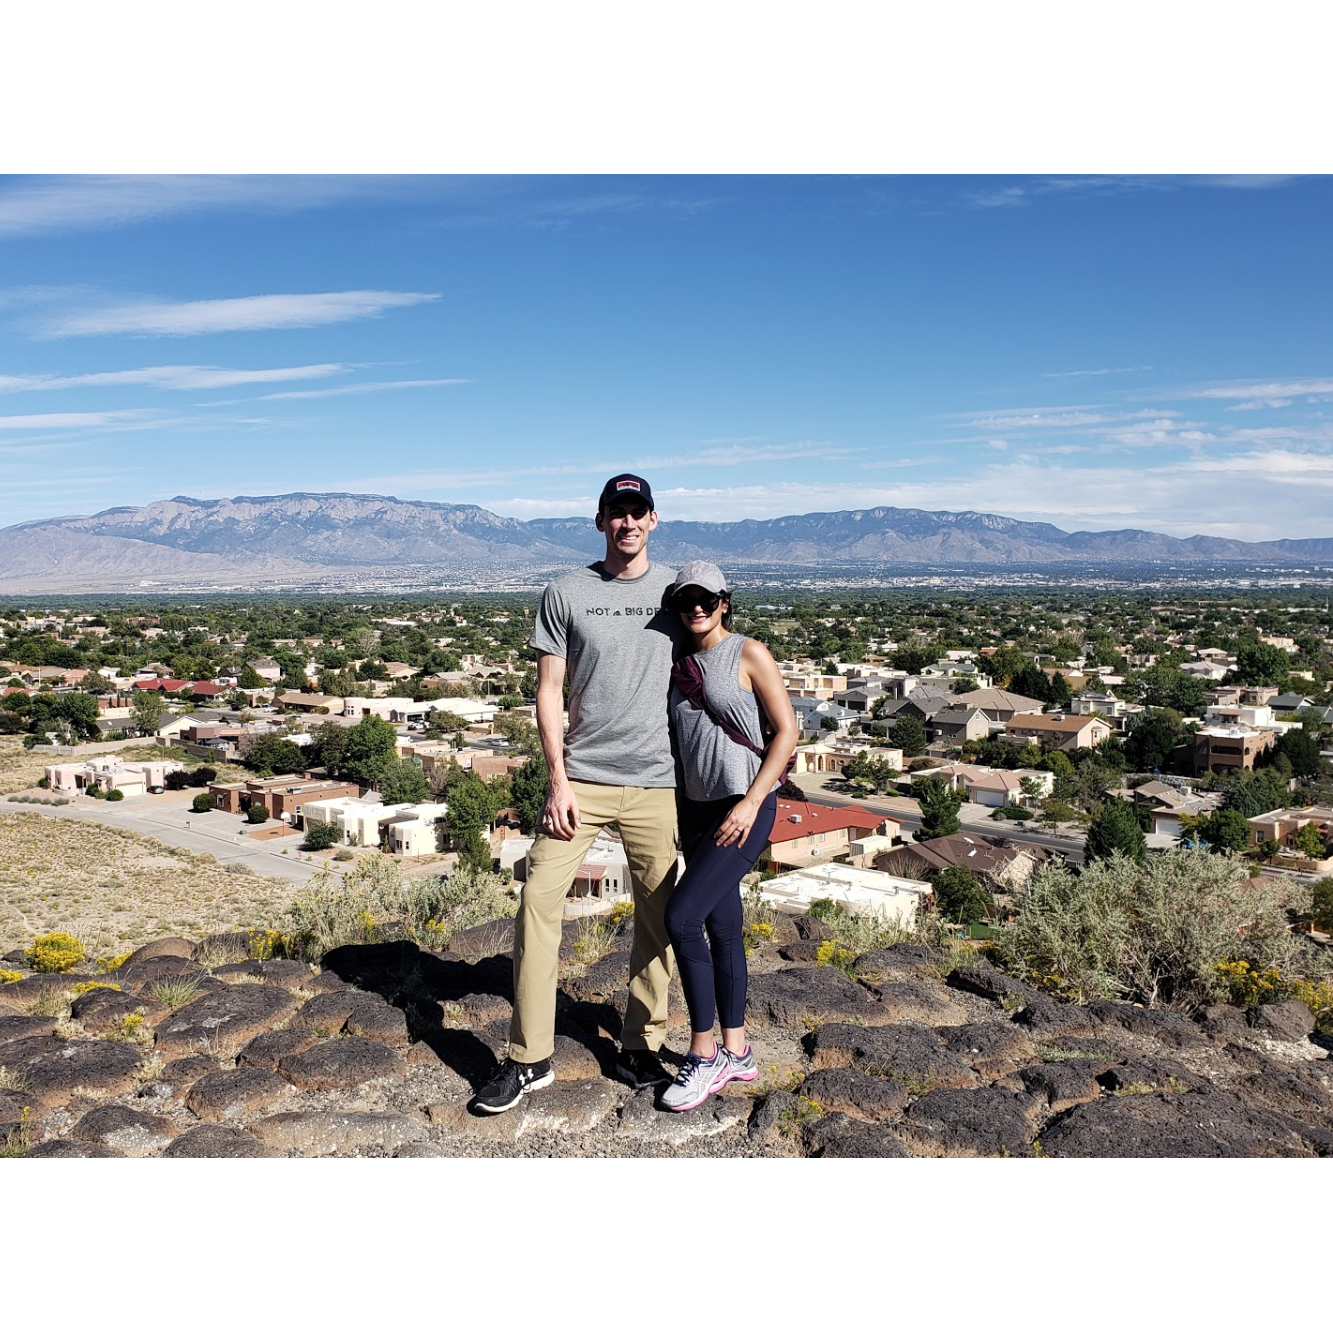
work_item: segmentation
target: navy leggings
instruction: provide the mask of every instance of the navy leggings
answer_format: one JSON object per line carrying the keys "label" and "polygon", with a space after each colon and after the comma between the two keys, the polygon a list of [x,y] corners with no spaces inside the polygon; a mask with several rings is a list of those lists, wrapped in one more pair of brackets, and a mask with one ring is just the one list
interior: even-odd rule
{"label": "navy leggings", "polygon": [[665,918],[678,966],[693,1032],[712,1032],[716,1007],[723,1029],[743,1027],[748,974],[743,943],[743,917],[739,884],[766,846],[776,815],[776,795],[771,793],[762,804],[743,844],[717,847],[715,833],[739,797],[709,802],[682,801],[680,823],[686,867],[667,904]]}

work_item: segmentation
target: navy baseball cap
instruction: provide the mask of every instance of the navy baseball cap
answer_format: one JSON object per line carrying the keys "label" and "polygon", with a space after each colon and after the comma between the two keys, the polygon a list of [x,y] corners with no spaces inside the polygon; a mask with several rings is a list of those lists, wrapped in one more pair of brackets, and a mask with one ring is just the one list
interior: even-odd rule
{"label": "navy baseball cap", "polygon": [[633,499],[637,498],[646,503],[650,511],[656,510],[649,484],[642,478],[632,474],[619,474],[606,482],[599,499],[598,514],[602,513],[609,504],[619,500]]}

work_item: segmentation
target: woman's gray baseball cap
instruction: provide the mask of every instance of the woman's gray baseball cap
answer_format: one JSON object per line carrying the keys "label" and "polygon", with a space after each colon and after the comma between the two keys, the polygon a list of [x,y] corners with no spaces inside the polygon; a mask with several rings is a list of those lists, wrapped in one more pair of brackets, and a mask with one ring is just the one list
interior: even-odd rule
{"label": "woman's gray baseball cap", "polygon": [[718,566],[710,562],[699,560],[690,562],[680,570],[667,595],[671,596],[687,587],[697,587],[711,593],[722,594],[728,591],[726,580]]}

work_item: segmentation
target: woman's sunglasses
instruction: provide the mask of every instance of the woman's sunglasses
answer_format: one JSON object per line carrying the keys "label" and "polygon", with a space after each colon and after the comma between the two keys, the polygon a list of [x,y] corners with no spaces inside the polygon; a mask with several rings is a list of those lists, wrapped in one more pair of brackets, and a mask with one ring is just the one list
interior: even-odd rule
{"label": "woman's sunglasses", "polygon": [[673,595],[670,601],[670,608],[677,613],[688,613],[698,606],[707,614],[711,614],[723,600],[724,595],[701,591],[691,592],[687,590]]}

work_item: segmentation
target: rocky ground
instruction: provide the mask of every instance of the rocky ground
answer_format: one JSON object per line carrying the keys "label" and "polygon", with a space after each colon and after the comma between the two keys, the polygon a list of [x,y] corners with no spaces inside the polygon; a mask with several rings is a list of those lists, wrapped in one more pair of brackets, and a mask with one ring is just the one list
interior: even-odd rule
{"label": "rocky ground", "polygon": [[[0,1144],[7,1156],[320,1157],[1309,1157],[1333,1155],[1333,1067],[1308,1010],[1293,1000],[1248,1011],[1218,1005],[1195,1018],[1105,1002],[1081,1008],[1047,998],[970,956],[905,945],[861,956],[856,980],[815,960],[824,924],[801,916],[783,919],[751,960],[749,1031],[761,1072],[755,1085],[733,1084],[692,1113],[663,1113],[651,1091],[634,1091],[614,1079],[613,1066],[628,969],[628,938],[589,967],[574,962],[575,925],[566,930],[554,1083],[499,1117],[473,1114],[469,1103],[502,1052],[510,1009],[509,921],[463,931],[439,954],[405,943],[344,947],[327,954],[320,969],[290,960],[247,961],[247,936],[156,940],[104,977],[28,974],[0,988]],[[674,984],[668,1060],[687,1046],[689,1025]]]}

